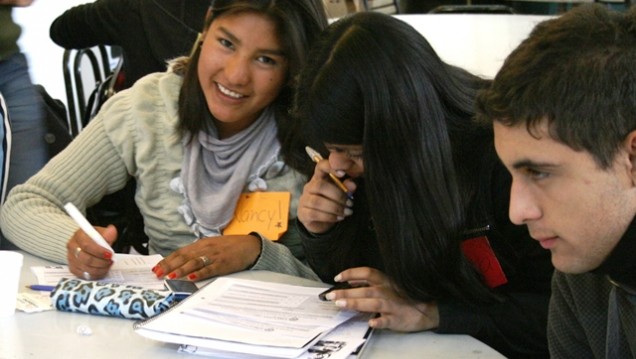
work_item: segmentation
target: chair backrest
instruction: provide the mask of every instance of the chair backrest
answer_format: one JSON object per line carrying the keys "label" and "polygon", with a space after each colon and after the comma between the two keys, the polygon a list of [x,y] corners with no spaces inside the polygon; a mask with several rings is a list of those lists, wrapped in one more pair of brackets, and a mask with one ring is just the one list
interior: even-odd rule
{"label": "chair backrest", "polygon": [[[64,51],[63,67],[66,91],[67,95],[69,128],[73,137],[77,136],[98,112],[105,101],[109,99],[121,86],[120,75],[122,76],[123,56],[111,56],[108,50],[120,49],[102,45],[76,50],[68,49]],[[144,231],[143,218],[134,201],[134,195],[137,183],[131,179],[123,189],[105,196],[96,204],[86,209],[87,217],[93,225],[104,226],[113,224],[118,228],[119,238],[112,247],[117,253],[129,253],[133,247],[138,253],[148,254],[148,238]]]}
{"label": "chair backrest", "polygon": [[114,69],[120,69],[119,65],[114,68],[110,65],[113,60],[109,54],[109,46],[103,45],[99,45],[94,47],[81,49],[65,49],[63,57],[63,72],[66,90],[69,128],[74,138],[83,128],[90,118],[90,111],[94,110],[95,104],[91,104],[91,109],[88,108],[90,95],[101,86],[112,73]]}
{"label": "chair backrest", "polygon": [[95,83],[95,87],[89,96],[81,118],[81,123],[83,129],[88,123],[97,113],[106,100],[115,94],[117,90],[116,87],[123,63],[123,59],[121,57],[118,63],[110,73],[102,80]]}
{"label": "chair backrest", "polygon": [[0,178],[0,205],[3,203],[6,195],[10,160],[11,142],[11,136],[12,134],[10,125],[9,114],[2,94],[0,92],[0,132],[1,142],[0,155],[1,159]]}

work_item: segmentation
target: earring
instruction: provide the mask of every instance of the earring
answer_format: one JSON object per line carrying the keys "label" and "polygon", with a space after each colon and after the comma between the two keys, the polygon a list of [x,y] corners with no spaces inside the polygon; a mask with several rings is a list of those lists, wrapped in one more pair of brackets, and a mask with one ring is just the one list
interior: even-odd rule
{"label": "earring", "polygon": [[197,50],[202,44],[203,40],[202,37],[202,33],[199,32],[196,39],[190,52],[189,57],[192,57]]}

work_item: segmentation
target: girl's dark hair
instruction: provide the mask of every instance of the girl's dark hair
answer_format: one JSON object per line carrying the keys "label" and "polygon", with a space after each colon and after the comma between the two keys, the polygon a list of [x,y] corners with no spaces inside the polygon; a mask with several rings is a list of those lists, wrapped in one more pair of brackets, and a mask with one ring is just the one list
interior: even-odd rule
{"label": "girl's dark hair", "polygon": [[[318,35],[327,25],[326,13],[321,0],[217,0],[212,2],[210,15],[206,20],[204,29],[208,29],[214,20],[225,15],[247,12],[263,14],[269,18],[275,23],[284,52],[288,59],[289,66],[287,82],[272,105],[275,112],[278,129],[278,137],[282,147],[281,152],[286,162],[293,167],[304,170],[310,162],[304,154],[302,141],[295,133],[297,127],[293,122],[289,113],[296,84],[295,80],[300,70],[305,64],[310,46]],[[201,87],[197,71],[197,65],[201,52],[201,46],[197,46],[191,57],[186,64],[184,79],[179,96],[179,119],[178,128],[182,135],[189,134],[195,134],[209,126],[209,118],[210,114]]]}
{"label": "girl's dark hair", "polygon": [[462,70],[444,63],[426,40],[413,28],[401,20],[380,13],[366,12],[344,18],[329,27],[310,53],[311,61],[302,73],[295,103],[295,114],[303,123],[303,132],[314,146],[321,147],[324,143],[341,144],[363,144],[364,178],[371,216],[376,230],[386,272],[405,294],[415,300],[426,301],[453,298],[470,302],[491,300],[492,296],[473,267],[462,254],[460,248],[468,198],[474,195],[475,187],[469,179],[473,176],[465,167],[476,166],[472,159],[491,138],[486,130],[477,130],[472,121],[474,99],[477,89],[485,85],[485,81]]}

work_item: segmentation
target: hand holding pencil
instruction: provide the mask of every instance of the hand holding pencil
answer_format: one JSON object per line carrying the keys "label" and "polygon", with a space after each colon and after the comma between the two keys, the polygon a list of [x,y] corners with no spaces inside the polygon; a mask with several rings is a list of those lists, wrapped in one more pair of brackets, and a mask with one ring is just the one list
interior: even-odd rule
{"label": "hand holding pencil", "polygon": [[[349,199],[353,199],[352,196],[346,186],[341,182],[339,178],[334,175],[333,173],[329,172],[329,176],[338,187],[346,193]],[[305,149],[310,158],[316,163],[318,163],[323,160],[323,157],[321,156],[319,152],[308,146],[306,146]]]}
{"label": "hand holding pencil", "polygon": [[321,155],[310,147],[305,147],[310,158],[317,164],[314,174],[310,180],[305,186],[299,201],[298,212],[298,218],[309,232],[318,234],[325,232],[334,226],[339,221],[352,214],[353,199],[352,192],[338,177],[333,174],[328,162],[323,159]]}

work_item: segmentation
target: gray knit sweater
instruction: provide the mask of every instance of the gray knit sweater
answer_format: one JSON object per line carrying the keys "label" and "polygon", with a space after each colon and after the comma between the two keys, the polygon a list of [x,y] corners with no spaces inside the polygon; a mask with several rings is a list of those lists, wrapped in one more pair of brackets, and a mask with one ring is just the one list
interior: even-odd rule
{"label": "gray knit sweater", "polygon": [[[175,129],[177,121],[177,100],[182,78],[170,71],[146,76],[129,89],[119,93],[105,103],[100,112],[70,145],[64,151],[54,158],[37,174],[25,183],[12,189],[0,213],[0,227],[7,238],[24,250],[41,257],[60,263],[66,263],[66,244],[79,226],[61,208],[67,202],[72,202],[82,211],[95,204],[104,196],[123,188],[131,175],[138,181],[135,199],[144,218],[145,231],[149,237],[149,252],[167,255],[176,249],[193,242],[196,238],[177,209],[184,198],[169,188],[170,180],[180,175],[183,153],[183,144]],[[313,271],[294,256],[289,248],[300,248],[300,240],[294,225],[290,225],[289,230],[278,243],[263,239],[261,256],[252,269],[268,270],[317,279]],[[268,181],[268,191],[291,191],[290,221],[295,219],[297,203],[304,181],[301,175],[288,169],[279,176]]]}

